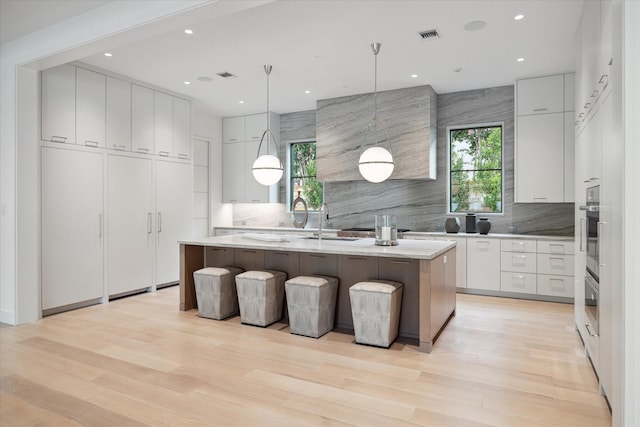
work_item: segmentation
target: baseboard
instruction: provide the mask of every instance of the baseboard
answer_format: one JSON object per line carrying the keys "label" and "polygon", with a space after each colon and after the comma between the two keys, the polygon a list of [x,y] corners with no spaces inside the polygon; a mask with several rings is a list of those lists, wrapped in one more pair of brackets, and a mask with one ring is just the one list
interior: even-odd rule
{"label": "baseboard", "polygon": [[10,325],[15,325],[15,312],[13,311],[4,310],[0,310],[0,323],[4,323]]}

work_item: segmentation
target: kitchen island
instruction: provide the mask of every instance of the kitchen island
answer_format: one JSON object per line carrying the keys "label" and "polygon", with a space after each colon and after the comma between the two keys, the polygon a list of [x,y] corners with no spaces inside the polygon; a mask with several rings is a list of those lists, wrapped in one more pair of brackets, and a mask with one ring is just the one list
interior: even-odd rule
{"label": "kitchen island", "polygon": [[434,341],[445,326],[450,317],[455,315],[456,300],[455,241],[437,241],[400,240],[398,246],[376,246],[373,238],[366,238],[353,240],[332,238],[318,239],[303,237],[260,234],[244,234],[180,241],[180,310],[186,311],[197,308],[193,272],[206,266],[218,267],[235,266],[247,270],[273,269],[287,272],[288,279],[300,275],[326,275],[339,278],[339,286],[336,310],[336,327],[343,330],[353,330],[348,288],[357,282],[375,279],[395,280],[404,284],[399,331],[400,336],[415,341],[421,351],[430,352]]}

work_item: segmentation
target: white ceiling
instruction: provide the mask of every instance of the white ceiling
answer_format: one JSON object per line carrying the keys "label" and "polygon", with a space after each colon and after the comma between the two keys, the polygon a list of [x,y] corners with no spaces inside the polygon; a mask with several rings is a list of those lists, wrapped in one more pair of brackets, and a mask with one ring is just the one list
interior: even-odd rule
{"label": "white ceiling", "polygon": [[[81,61],[191,97],[213,112],[223,116],[252,114],[266,110],[266,79],[262,65],[272,63],[271,86],[271,110],[281,113],[314,109],[317,100],[373,91],[374,57],[369,45],[374,41],[383,43],[378,59],[378,91],[429,84],[439,93],[443,93],[512,84],[517,78],[570,71],[575,69],[575,33],[584,0],[495,0],[350,1],[282,0],[269,3],[220,19],[207,18],[207,12],[216,2],[201,9],[202,13],[188,25],[195,33],[190,36],[179,30],[112,48],[110,59],[98,53]],[[417,32],[436,28],[442,37],[434,40],[422,40]],[[486,21],[486,27],[478,31],[464,31],[464,24],[477,20]],[[77,3],[86,8],[99,2],[77,0],[57,3]],[[224,71],[232,72],[237,78],[223,79],[215,74]],[[198,76],[209,76],[214,80],[206,83],[197,81]],[[514,21],[514,15],[525,14],[525,19]],[[515,62],[518,57],[525,57],[525,62]]]}

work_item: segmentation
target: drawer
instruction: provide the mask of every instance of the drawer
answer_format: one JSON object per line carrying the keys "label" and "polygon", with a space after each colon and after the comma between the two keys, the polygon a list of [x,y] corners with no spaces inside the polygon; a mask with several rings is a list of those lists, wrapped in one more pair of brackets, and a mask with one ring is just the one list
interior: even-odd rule
{"label": "drawer", "polygon": [[219,229],[215,229],[215,236],[223,236],[230,235],[234,234],[234,231],[232,230]]}
{"label": "drawer", "polygon": [[532,253],[525,253],[503,252],[501,254],[501,271],[510,272],[532,273],[536,273],[536,254]]}
{"label": "drawer", "polygon": [[506,252],[517,252],[536,253],[536,240],[504,239],[501,242],[501,251]]}
{"label": "drawer", "polygon": [[568,276],[574,276],[574,255],[537,254],[537,274],[546,274]]}
{"label": "drawer", "polygon": [[538,274],[537,277],[537,294],[564,297],[574,297],[574,277]]}
{"label": "drawer", "polygon": [[412,235],[406,236],[405,234],[404,239],[411,240],[436,240],[436,237],[432,235]]}
{"label": "drawer", "polygon": [[515,292],[519,293],[536,294],[536,274],[526,273],[502,272],[501,275],[501,279],[500,290],[507,292]]}
{"label": "drawer", "polygon": [[556,254],[575,254],[575,245],[574,241],[542,241],[538,240],[537,243],[537,253]]}

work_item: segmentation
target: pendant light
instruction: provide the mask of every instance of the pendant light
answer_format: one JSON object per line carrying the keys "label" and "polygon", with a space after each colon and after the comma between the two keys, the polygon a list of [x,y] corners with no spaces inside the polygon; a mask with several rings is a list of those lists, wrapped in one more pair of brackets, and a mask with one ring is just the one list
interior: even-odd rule
{"label": "pendant light", "polygon": [[[253,164],[252,170],[254,178],[261,184],[266,186],[275,184],[280,180],[283,175],[283,166],[278,156],[278,143],[276,138],[270,128],[269,91],[269,76],[272,69],[272,65],[265,65],[264,69],[267,76],[267,129],[263,132],[258,149],[257,158]],[[272,139],[275,146],[275,155],[269,154],[269,144]],[[260,155],[261,146],[266,136],[266,154]]]}
{"label": "pendant light", "polygon": [[[369,122],[358,165],[360,173],[366,180],[374,183],[378,183],[384,181],[390,177],[394,168],[394,163],[387,131],[377,115],[377,56],[380,50],[381,43],[372,43],[371,46],[374,56],[375,69],[374,74],[374,118]],[[378,136],[380,132],[379,127],[383,131],[386,144],[388,149],[379,144]],[[373,145],[366,149],[369,135],[373,140]]]}

